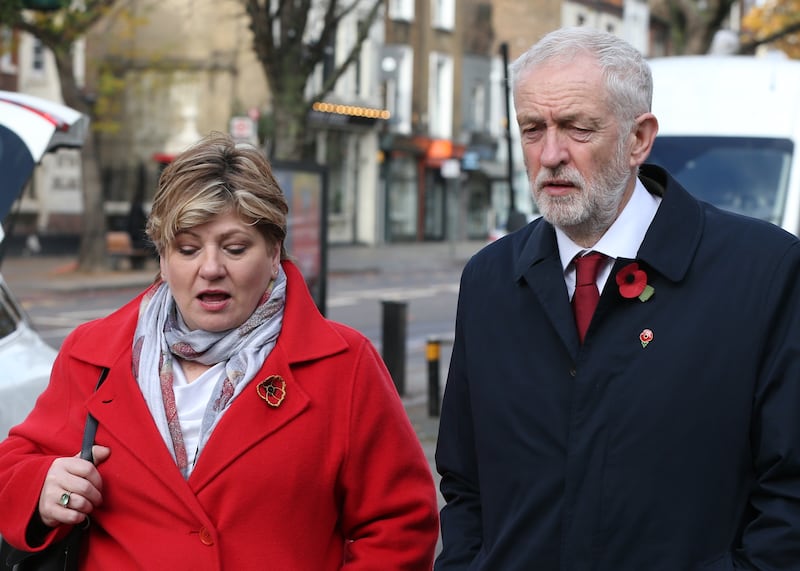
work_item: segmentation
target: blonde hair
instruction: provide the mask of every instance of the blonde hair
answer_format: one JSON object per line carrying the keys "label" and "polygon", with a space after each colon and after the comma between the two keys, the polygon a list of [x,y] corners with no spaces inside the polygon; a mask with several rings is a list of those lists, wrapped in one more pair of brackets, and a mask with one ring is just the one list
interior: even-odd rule
{"label": "blonde hair", "polygon": [[227,134],[213,132],[177,156],[162,172],[146,228],[147,234],[161,256],[173,242],[179,232],[208,222],[221,214],[231,211],[256,227],[270,244],[281,244],[281,259],[287,258],[284,245],[287,229],[288,203],[272,172],[271,166],[263,153],[251,145],[239,145]]}

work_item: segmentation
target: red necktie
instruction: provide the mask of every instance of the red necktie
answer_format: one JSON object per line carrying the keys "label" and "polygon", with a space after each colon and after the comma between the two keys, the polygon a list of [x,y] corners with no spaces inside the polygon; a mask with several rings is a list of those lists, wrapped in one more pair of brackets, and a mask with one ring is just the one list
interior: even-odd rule
{"label": "red necktie", "polygon": [[579,256],[574,259],[576,271],[576,285],[572,303],[580,341],[582,343],[599,299],[599,291],[596,284],[597,273],[606,256],[598,252],[592,252],[584,256]]}

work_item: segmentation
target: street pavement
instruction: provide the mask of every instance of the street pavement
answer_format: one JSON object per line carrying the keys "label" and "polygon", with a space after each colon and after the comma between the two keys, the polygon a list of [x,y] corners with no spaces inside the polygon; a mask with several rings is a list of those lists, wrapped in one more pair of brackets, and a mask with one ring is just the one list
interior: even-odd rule
{"label": "street pavement", "polygon": [[[337,245],[329,247],[327,260],[328,276],[382,273],[388,275],[412,271],[421,272],[448,269],[460,270],[472,254],[485,245],[484,241],[450,241],[448,242],[388,244],[376,246],[352,245]],[[152,259],[141,271],[125,268],[89,273],[78,272],[74,256],[13,255],[4,257],[0,270],[12,290],[19,297],[22,292],[45,291],[70,292],[98,290],[110,288],[144,287],[153,280],[157,272],[157,264]],[[403,400],[407,413],[418,435],[438,487],[438,477],[434,468],[435,443],[438,430],[438,417],[429,414],[427,395],[427,367],[425,363],[406,362],[406,393]],[[442,369],[446,371],[446,362]]]}

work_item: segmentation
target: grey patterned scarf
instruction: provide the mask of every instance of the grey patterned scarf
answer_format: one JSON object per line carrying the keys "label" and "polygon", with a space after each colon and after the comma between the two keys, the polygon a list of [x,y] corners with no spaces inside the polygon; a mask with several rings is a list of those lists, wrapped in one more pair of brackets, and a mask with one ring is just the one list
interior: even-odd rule
{"label": "grey patterned scarf", "polygon": [[[280,267],[278,277],[271,282],[252,315],[238,328],[222,332],[212,332],[188,329],[166,283],[155,284],[143,297],[140,307],[133,348],[133,371],[158,429],[184,477],[188,478],[200,453],[223,414],[261,367],[274,346],[282,326],[287,281],[285,271]],[[215,386],[202,419],[199,443],[190,460],[184,445],[173,388],[173,356],[210,365],[225,362],[225,373]]]}

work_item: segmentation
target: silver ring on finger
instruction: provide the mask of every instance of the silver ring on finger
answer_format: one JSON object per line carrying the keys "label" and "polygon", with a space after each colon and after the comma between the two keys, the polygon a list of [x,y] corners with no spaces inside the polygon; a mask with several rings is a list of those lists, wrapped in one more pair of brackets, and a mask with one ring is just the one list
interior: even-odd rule
{"label": "silver ring on finger", "polygon": [[71,492],[67,491],[65,491],[60,497],[58,501],[59,505],[65,508],[68,508],[71,497]]}

